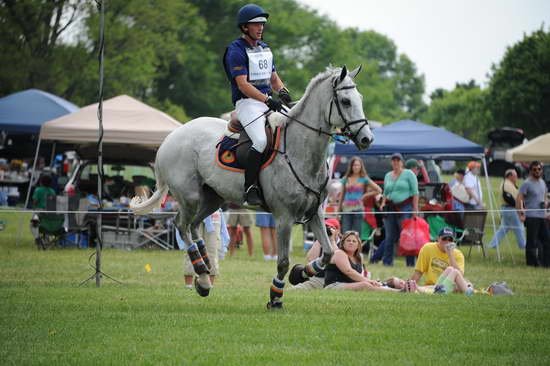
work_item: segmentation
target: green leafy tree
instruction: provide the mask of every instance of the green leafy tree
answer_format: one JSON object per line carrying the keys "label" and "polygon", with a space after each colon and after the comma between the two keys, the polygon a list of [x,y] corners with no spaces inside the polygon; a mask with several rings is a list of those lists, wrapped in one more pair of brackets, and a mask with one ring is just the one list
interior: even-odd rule
{"label": "green leafy tree", "polygon": [[483,144],[486,142],[486,134],[492,125],[490,112],[487,107],[487,91],[482,89],[472,81],[466,84],[457,84],[454,90],[450,91],[446,91],[442,89],[438,89],[431,94],[432,101],[427,110],[422,116],[422,121],[431,124],[435,126],[442,127],[467,139]]}
{"label": "green leafy tree", "polygon": [[490,108],[497,126],[510,126],[523,128],[528,137],[534,137],[540,134],[550,131],[550,32],[541,29],[529,35],[524,35],[523,40],[508,48],[506,53],[499,65],[494,66],[489,89]]}
{"label": "green leafy tree", "polygon": [[85,7],[81,1],[61,0],[54,1],[22,0],[0,0],[0,65],[0,96],[31,88],[37,88],[65,96],[68,83],[68,72],[74,71],[71,65],[80,64],[83,57],[82,49],[68,46],[62,43],[63,38],[82,15]]}

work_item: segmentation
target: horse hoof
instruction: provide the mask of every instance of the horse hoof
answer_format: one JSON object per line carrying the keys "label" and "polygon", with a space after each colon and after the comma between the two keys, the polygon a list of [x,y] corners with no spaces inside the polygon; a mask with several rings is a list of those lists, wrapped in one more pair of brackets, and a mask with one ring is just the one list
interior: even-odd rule
{"label": "horse hoof", "polygon": [[306,281],[307,279],[303,277],[302,273],[304,272],[305,266],[301,264],[295,264],[297,265],[293,266],[289,274],[288,278],[290,283],[295,286]]}
{"label": "horse hoof", "polygon": [[210,289],[211,288],[205,288],[201,287],[197,280],[197,278],[195,278],[194,281],[194,285],[195,289],[200,296],[202,297],[206,297],[209,295]]}
{"label": "horse hoof", "polygon": [[283,307],[283,303],[281,302],[275,302],[269,301],[267,304],[267,309],[282,309]]}

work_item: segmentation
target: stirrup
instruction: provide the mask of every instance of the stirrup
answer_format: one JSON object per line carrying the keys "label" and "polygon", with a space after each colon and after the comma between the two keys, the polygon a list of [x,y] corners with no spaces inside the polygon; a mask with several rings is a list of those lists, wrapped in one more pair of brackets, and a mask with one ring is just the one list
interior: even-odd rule
{"label": "stirrup", "polygon": [[254,184],[247,189],[244,195],[244,203],[249,206],[261,206],[263,202],[260,195],[260,190],[258,186]]}

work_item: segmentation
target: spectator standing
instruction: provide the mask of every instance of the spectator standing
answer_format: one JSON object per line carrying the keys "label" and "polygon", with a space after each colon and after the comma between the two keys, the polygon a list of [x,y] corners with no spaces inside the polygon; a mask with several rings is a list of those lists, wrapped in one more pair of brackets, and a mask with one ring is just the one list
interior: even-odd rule
{"label": "spectator standing", "polygon": [[524,227],[521,222],[516,209],[516,200],[519,192],[518,190],[517,183],[518,177],[515,169],[508,169],[505,173],[505,177],[500,189],[502,199],[501,208],[501,223],[499,228],[495,233],[489,245],[490,248],[496,248],[500,243],[507,233],[510,230],[514,232],[518,245],[520,249],[525,249],[526,241]]}
{"label": "spectator standing", "polygon": [[230,236],[229,252],[230,256],[233,256],[237,246],[238,234],[238,226],[240,226],[244,235],[246,239],[247,247],[249,256],[253,256],[253,239],[250,228],[252,224],[252,220],[250,212],[235,205],[230,205],[228,212],[228,218],[227,222]]}
{"label": "spectator standing", "polygon": [[[341,218],[343,232],[352,230],[361,233],[363,218],[362,212],[364,212],[363,200],[367,197],[376,195],[382,192],[381,188],[368,177],[363,161],[359,156],[352,157],[342,182],[344,187],[339,200],[341,203],[342,220]],[[371,190],[367,191],[368,186]]]}
{"label": "spectator standing", "polygon": [[[401,226],[402,221],[406,218],[416,217],[418,210],[419,195],[417,178],[411,170],[403,168],[403,156],[399,153],[394,153],[391,157],[392,170],[385,175],[384,182],[384,199],[385,197],[384,210],[388,213],[384,219],[385,237],[383,263],[386,266],[393,266],[394,252],[394,246],[399,240],[402,227]],[[415,266],[415,256],[406,256],[406,262],[407,266]]]}
{"label": "spectator standing", "polygon": [[542,176],[542,164],[538,161],[532,161],[529,167],[529,176],[520,187],[516,202],[516,207],[520,213],[520,219],[525,222],[526,232],[526,264],[529,266],[541,266],[546,267],[550,266],[550,238],[548,221],[545,215],[545,210],[548,206],[547,197],[547,188]]}
{"label": "spectator standing", "polygon": [[277,244],[276,225],[275,220],[272,214],[264,212],[256,212],[256,226],[260,228],[260,231],[262,243],[262,247],[264,255],[264,260],[268,261],[271,260],[278,260],[277,249]]}
{"label": "spectator standing", "polygon": [[452,198],[452,211],[464,211],[465,205],[469,200],[469,195],[464,184],[465,170],[463,169],[458,169],[455,173],[455,177],[449,184],[451,190]]}
{"label": "spectator standing", "polygon": [[405,168],[411,170],[415,175],[418,179],[418,175],[420,171],[420,166],[419,162],[415,159],[408,159],[405,163]]}
{"label": "spectator standing", "polygon": [[484,208],[482,191],[479,177],[481,164],[478,162],[470,161],[467,166],[467,171],[464,178],[464,183],[467,192],[469,196],[469,201],[464,204],[466,210],[476,210]]}

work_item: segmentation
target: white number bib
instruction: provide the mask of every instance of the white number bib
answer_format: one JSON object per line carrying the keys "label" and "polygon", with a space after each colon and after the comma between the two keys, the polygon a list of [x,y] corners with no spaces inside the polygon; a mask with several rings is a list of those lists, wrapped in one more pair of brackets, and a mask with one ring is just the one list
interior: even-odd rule
{"label": "white number bib", "polygon": [[270,80],[272,72],[273,56],[269,48],[265,49],[261,48],[255,48],[253,49],[247,49],[247,53],[249,60],[249,81]]}

